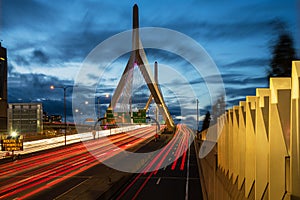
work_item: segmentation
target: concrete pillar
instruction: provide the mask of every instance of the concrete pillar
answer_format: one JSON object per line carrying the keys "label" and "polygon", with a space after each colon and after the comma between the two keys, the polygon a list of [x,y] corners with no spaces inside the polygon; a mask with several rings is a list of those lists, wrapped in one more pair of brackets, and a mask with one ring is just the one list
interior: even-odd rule
{"label": "concrete pillar", "polygon": [[239,170],[238,175],[239,173],[238,182],[238,187],[239,191],[241,189],[245,179],[245,163],[246,139],[246,111],[245,109],[246,103],[245,101],[241,101],[239,104],[239,124],[238,137],[239,153],[238,160],[239,166]]}
{"label": "concrete pillar", "polygon": [[247,96],[246,99],[246,145],[245,172],[245,197],[248,197],[250,193],[254,183],[255,177],[255,124],[256,96]]}
{"label": "concrete pillar", "polygon": [[291,163],[290,180],[290,192],[292,196],[297,198],[300,199],[300,104],[299,97],[300,97],[299,93],[300,81],[299,83],[300,75],[300,61],[294,61],[292,64],[292,74],[291,105],[291,125],[290,148],[290,159]]}
{"label": "concrete pillar", "polygon": [[238,142],[239,122],[239,106],[233,106],[233,116],[232,121],[233,119],[232,130],[232,146],[233,154],[230,156],[233,157],[232,167],[233,173],[232,180],[232,182],[234,185],[238,177],[239,167],[238,163],[239,159],[238,160],[239,154],[239,146]]}
{"label": "concrete pillar", "polygon": [[291,78],[270,78],[271,99],[269,113],[269,134],[270,154],[269,189],[269,200],[278,199],[283,199],[288,187],[289,187],[286,180],[286,173],[289,171],[288,166],[289,168],[288,150],[290,138],[290,110],[291,88]]}
{"label": "concrete pillar", "polygon": [[269,109],[270,93],[270,89],[266,88],[262,89],[258,88],[256,91],[257,100],[256,117],[256,150],[255,185],[255,199],[262,199],[265,192],[267,188],[269,177],[269,135],[268,137],[269,131]]}

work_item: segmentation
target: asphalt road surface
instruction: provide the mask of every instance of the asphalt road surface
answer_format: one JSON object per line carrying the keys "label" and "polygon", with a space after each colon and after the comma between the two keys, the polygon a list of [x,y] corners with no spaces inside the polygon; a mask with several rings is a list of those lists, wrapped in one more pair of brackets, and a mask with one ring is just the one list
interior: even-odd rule
{"label": "asphalt road surface", "polygon": [[[140,199],[147,200],[154,199],[158,200],[161,199],[188,200],[186,199],[195,200],[199,200],[203,199],[199,175],[194,145],[193,142],[185,152],[183,147],[185,142],[190,138],[186,137],[182,139],[181,135],[178,140],[175,140],[174,145],[170,145],[157,159],[152,159],[152,169],[153,171],[145,173],[139,173],[134,176],[114,195],[110,199]],[[163,161],[175,161],[167,166],[156,170],[155,166],[159,165]],[[182,155],[176,160],[176,155]],[[146,165],[147,168],[151,164],[151,162]]]}

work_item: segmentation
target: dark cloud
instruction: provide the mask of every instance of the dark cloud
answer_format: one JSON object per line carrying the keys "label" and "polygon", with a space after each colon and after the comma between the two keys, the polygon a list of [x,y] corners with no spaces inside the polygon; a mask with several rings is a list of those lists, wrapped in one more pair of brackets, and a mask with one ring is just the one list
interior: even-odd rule
{"label": "dark cloud", "polygon": [[223,76],[222,74],[223,81],[225,85],[228,85],[245,86],[252,84],[256,84],[257,86],[261,85],[263,87],[267,84],[268,80],[266,76],[255,77],[253,76],[246,76],[242,74],[224,74]]}
{"label": "dark cloud", "polygon": [[247,95],[248,96],[255,96],[256,94],[256,88],[254,87],[238,87],[240,88],[232,87],[227,87],[226,89],[225,87],[226,93],[226,100],[228,103],[228,105],[232,106],[231,102],[235,101],[237,99],[245,99]]}
{"label": "dark cloud", "polygon": [[270,60],[265,58],[247,58],[249,59],[245,59],[239,60],[235,62],[229,63],[224,65],[223,67],[227,68],[234,67],[242,68],[244,67],[248,67],[250,66],[254,68],[257,67],[264,67],[270,63]]}
{"label": "dark cloud", "polygon": [[32,52],[31,60],[32,60],[38,63],[44,64],[48,62],[49,60],[49,58],[42,50],[36,49]]}
{"label": "dark cloud", "polygon": [[49,57],[43,50],[37,49],[33,49],[30,54],[23,54],[18,51],[14,52],[11,53],[10,58],[11,61],[15,61],[16,63],[17,64],[21,66],[29,66],[33,64],[37,64],[41,67],[46,67],[50,60],[49,61]]}
{"label": "dark cloud", "polygon": [[27,66],[31,64],[30,63],[25,57],[20,55],[16,55],[13,60],[19,65],[23,66]]}
{"label": "dark cloud", "polygon": [[[50,87],[52,85],[60,86],[65,85],[73,85],[73,82],[69,81],[60,80],[56,77],[48,76],[44,74],[22,74],[13,72],[9,75],[8,82],[8,100],[10,103],[25,102],[43,102],[43,109],[54,114],[62,114],[63,108],[63,93],[62,89],[51,90]],[[69,105],[67,111],[68,115],[72,115],[71,106],[72,89],[71,88],[67,90],[67,105]]]}

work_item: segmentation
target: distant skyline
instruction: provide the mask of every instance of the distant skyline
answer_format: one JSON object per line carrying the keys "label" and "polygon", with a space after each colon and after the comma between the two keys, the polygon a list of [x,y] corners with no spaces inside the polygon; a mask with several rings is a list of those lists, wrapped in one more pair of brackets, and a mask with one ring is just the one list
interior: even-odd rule
{"label": "distant skyline", "polygon": [[[43,102],[44,110],[51,114],[62,114],[63,108],[63,95],[62,90],[50,90],[50,85],[72,85],[80,69],[82,63],[89,52],[104,40],[118,33],[132,29],[132,7],[136,2],[140,9],[140,27],[160,27],[176,30],[196,40],[207,52],[215,62],[222,76],[226,90],[227,105],[230,106],[244,99],[246,95],[255,95],[255,87],[268,87],[268,82],[266,73],[271,57],[271,47],[277,39],[283,29],[292,35],[298,59],[300,55],[300,44],[299,31],[300,19],[299,12],[300,4],[295,0],[286,1],[282,0],[276,1],[268,0],[242,1],[234,0],[226,1],[216,0],[206,1],[202,0],[178,1],[103,1],[89,0],[85,1],[75,0],[66,0],[57,2],[32,0],[25,1],[19,0],[1,0],[0,5],[0,39],[3,47],[7,48],[8,60],[8,102]],[[105,94],[112,94],[120,76],[124,69],[128,58],[117,60],[114,70],[101,84],[105,90],[101,90],[103,104],[108,103],[109,99],[104,98]],[[153,64],[156,59],[161,64],[180,67],[184,72],[184,66],[171,56],[164,54],[149,53],[149,63]],[[206,101],[201,101],[202,91],[196,76],[189,79],[195,87],[199,87],[198,95],[200,103],[201,115],[204,115],[209,106]],[[68,92],[68,116],[71,116],[71,88]],[[176,105],[168,106],[171,112],[176,113]],[[172,101],[166,97],[167,104]]]}

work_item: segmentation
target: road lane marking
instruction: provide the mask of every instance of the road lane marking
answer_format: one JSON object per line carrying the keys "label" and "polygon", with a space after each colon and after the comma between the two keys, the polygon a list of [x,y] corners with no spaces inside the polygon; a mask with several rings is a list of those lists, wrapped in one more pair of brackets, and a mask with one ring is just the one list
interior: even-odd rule
{"label": "road lane marking", "polygon": [[161,177],[157,180],[156,184],[158,185],[160,183]]}
{"label": "road lane marking", "polygon": [[62,197],[71,191],[75,189],[81,185],[89,180],[91,178],[89,178],[85,180],[76,185],[63,193],[58,196],[54,198],[54,200],[58,199]]}

